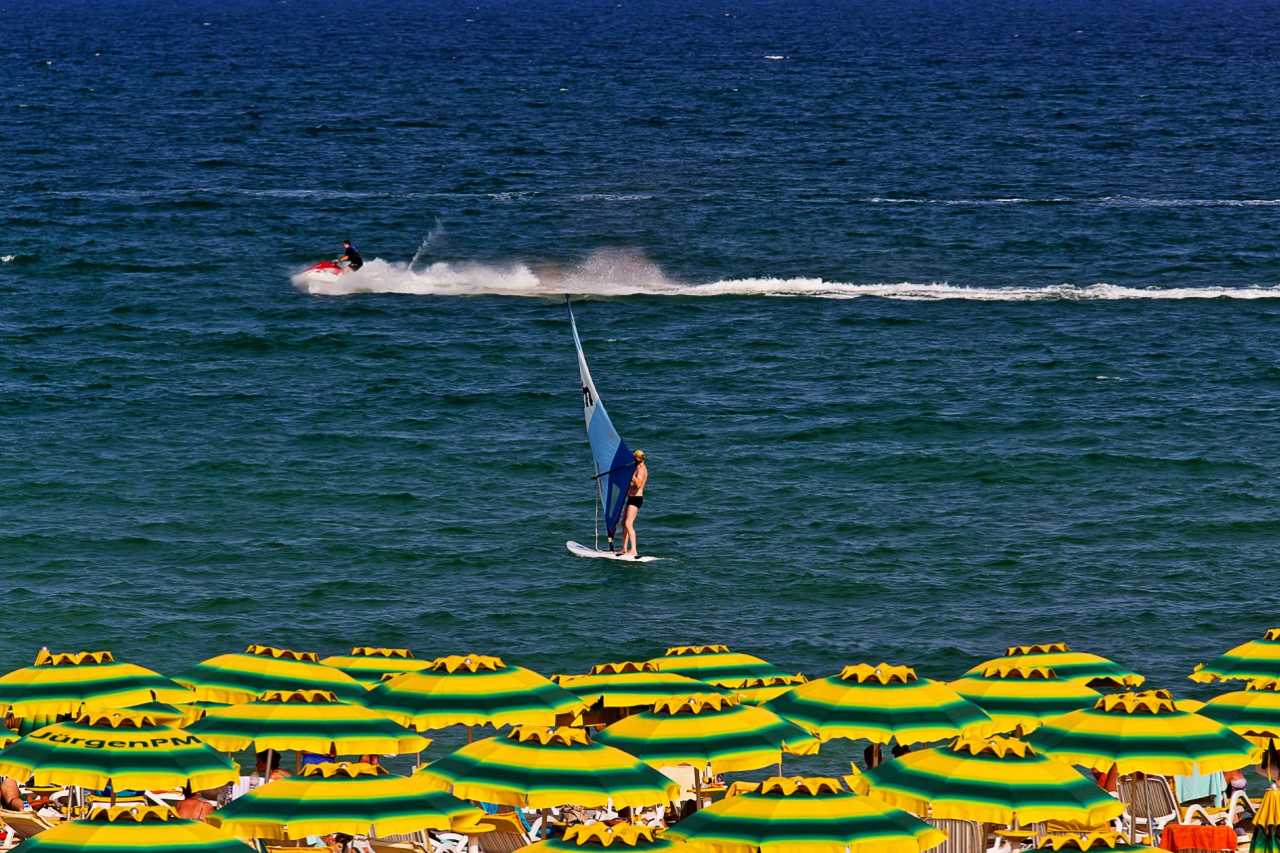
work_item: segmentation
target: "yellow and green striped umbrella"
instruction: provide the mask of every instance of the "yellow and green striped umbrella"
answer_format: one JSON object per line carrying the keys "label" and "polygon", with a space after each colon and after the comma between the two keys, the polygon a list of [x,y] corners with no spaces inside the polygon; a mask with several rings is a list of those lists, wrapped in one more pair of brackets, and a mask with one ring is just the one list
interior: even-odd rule
{"label": "yellow and green striped umbrella", "polygon": [[151,701],[132,705],[115,707],[103,710],[114,711],[123,711],[147,715],[157,722],[181,728],[203,715],[203,711],[193,704],[174,705],[157,701]]}
{"label": "yellow and green striped umbrella", "polygon": [[988,660],[971,668],[965,675],[978,674],[991,665],[1010,665],[1030,667],[1049,667],[1061,678],[1073,681],[1080,681],[1095,687],[1132,688],[1141,686],[1145,680],[1143,676],[1107,658],[1095,654],[1072,651],[1065,641],[1007,647],[1004,656]]}
{"label": "yellow and green striped umbrella", "polygon": [[1059,831],[1051,829],[1040,841],[1036,849],[1058,851],[1067,851],[1067,853],[1105,853],[1161,853],[1161,849],[1141,844],[1131,843],[1121,834],[1111,830]]}
{"label": "yellow and green striped umbrella", "polygon": [[948,746],[904,754],[871,770],[847,778],[852,789],[921,815],[1006,825],[1027,824],[1043,821],[1069,821],[1091,826],[1102,825],[1123,813],[1124,805],[1072,767],[1035,752],[1023,741],[1001,737],[987,738],[960,738]]}
{"label": "yellow and green striped umbrella", "polygon": [[695,694],[723,692],[720,688],[673,672],[661,672],[653,662],[622,662],[596,664],[586,675],[554,675],[550,678],[561,687],[577,696],[589,707],[599,705],[605,708],[628,708],[651,707],[658,702],[688,697]]}
{"label": "yellow and green striped umbrella", "polygon": [[590,740],[585,729],[517,726],[505,733],[469,744],[419,770],[415,776],[433,787],[450,791],[458,798],[532,808],[548,808],[567,804],[589,807],[603,806],[612,801],[614,808],[645,807],[667,802],[679,795],[679,785],[624,751]]}
{"label": "yellow and green striped umbrella", "polygon": [[422,670],[402,674],[380,684],[363,697],[361,704],[420,731],[459,725],[469,726],[523,724],[553,726],[559,716],[581,713],[583,701],[532,670],[506,663],[499,657],[474,655],[439,657]]}
{"label": "yellow and green striped umbrella", "polygon": [[575,824],[565,828],[562,838],[552,838],[516,849],[515,853],[599,853],[610,848],[615,853],[626,853],[633,851],[648,853],[696,853],[696,849],[687,844],[659,836],[653,827],[626,823],[621,823],[611,826],[605,823]]}
{"label": "yellow and green striped umbrella", "polygon": [[429,666],[432,661],[417,659],[409,649],[362,646],[351,648],[350,655],[336,655],[323,658],[320,663],[340,670],[359,681],[367,687],[372,687],[382,681],[385,676],[420,670]]}
{"label": "yellow and green striped umbrella", "polygon": [[874,666],[863,663],[844,667],[839,674],[799,685],[762,706],[817,736],[823,742],[834,738],[863,739],[882,744],[895,740],[906,745],[939,740],[969,732],[983,734],[993,731],[990,719],[983,710],[960,696],[944,684],[928,679],[920,679],[913,668],[884,663]]}
{"label": "yellow and green striped umbrella", "polygon": [[952,682],[948,685],[961,696],[983,709],[992,719],[995,731],[1012,731],[1018,729],[1024,734],[1031,732],[1046,719],[1092,706],[1101,695],[1081,680],[1072,681],[1058,677],[1055,671],[1047,667],[1007,663],[994,663],[984,667],[978,672]]}
{"label": "yellow and green striped umbrella", "polygon": [[726,645],[715,644],[711,645],[677,646],[668,648],[663,656],[651,660],[660,671],[676,673],[720,687],[732,688],[745,702],[756,704],[768,701],[783,693],[793,685],[804,683],[807,679],[802,673],[790,673],[760,658],[748,654],[731,652]]}
{"label": "yellow and green striped umbrella", "polygon": [[1264,795],[1253,819],[1253,830],[1250,845],[1250,853],[1276,853],[1280,848],[1280,789],[1270,788]]}
{"label": "yellow and green striped umbrella", "polygon": [[34,778],[35,784],[77,785],[98,790],[111,784],[116,789],[169,789],[187,785],[196,790],[215,787],[239,779],[235,764],[196,737],[179,729],[159,724],[145,715],[122,712],[87,712],[74,721],[52,724],[24,737],[0,751],[0,775],[21,779]]}
{"label": "yellow and green striped umbrella", "polygon": [[476,831],[484,812],[444,792],[431,789],[415,778],[393,775],[384,768],[362,763],[326,763],[305,767],[302,776],[279,779],[255,789],[212,814],[210,821],[241,837],[287,840],[337,833],[351,835],[408,833],[431,829],[464,832]]}
{"label": "yellow and green striped umbrella", "polygon": [[762,707],[741,704],[736,697],[717,694],[700,694],[689,698],[657,703],[652,710],[632,715],[612,724],[597,734],[597,740],[623,750],[658,768],[683,765],[719,772],[759,769],[780,763],[783,751],[798,756],[818,753],[820,742],[816,737]]}
{"label": "yellow and green striped umbrella", "polygon": [[110,651],[54,653],[42,648],[32,666],[19,669],[0,677],[0,715],[6,713],[19,718],[38,716],[52,717],[75,713],[82,709],[104,709],[157,700],[168,703],[182,703],[193,698],[190,690],[151,670],[134,664],[117,662]]}
{"label": "yellow and green striped umbrella", "polygon": [[1280,681],[1273,679],[1256,679],[1248,683],[1244,690],[1221,694],[1207,701],[1198,709],[1198,713],[1226,726],[1259,746],[1266,746],[1271,740],[1280,739]]}
{"label": "yellow and green striped umbrella", "polygon": [[1280,679],[1280,628],[1271,628],[1266,631],[1262,639],[1250,641],[1231,649],[1224,654],[1207,662],[1196,665],[1189,679],[1201,683],[1232,680],[1252,680],[1262,678]]}
{"label": "yellow and green striped umbrella", "polygon": [[261,645],[250,645],[244,653],[225,654],[206,660],[175,680],[192,688],[199,700],[232,704],[248,702],[265,692],[275,690],[323,690],[332,692],[342,701],[361,701],[366,691],[363,685],[345,673],[319,663],[315,652],[290,650]]}
{"label": "yellow and green striped umbrella", "polygon": [[944,843],[945,834],[905,812],[872,799],[849,794],[835,778],[770,777],[757,790],[726,797],[669,828],[663,836],[684,841],[706,853],[890,853],[920,853]]}
{"label": "yellow and green striped umbrella", "polygon": [[88,818],[59,824],[24,841],[19,847],[23,852],[34,851],[38,853],[248,853],[244,843],[203,822],[181,819],[167,807],[121,807],[95,809]]}
{"label": "yellow and green striped umbrella", "polygon": [[1156,690],[1104,696],[1092,707],[1046,721],[1028,740],[1036,749],[1062,761],[1106,772],[1114,766],[1119,774],[1142,773],[1165,775],[1190,775],[1237,769],[1257,762],[1261,750],[1221,724],[1204,716],[1177,709],[1168,691]]}
{"label": "yellow and green striped umbrella", "polygon": [[188,726],[189,731],[222,752],[237,752],[252,747],[255,751],[274,750],[301,750],[325,754],[332,750],[341,755],[364,754],[408,754],[420,752],[430,744],[429,740],[376,712],[360,706],[342,703],[329,691],[270,691],[253,702],[208,710],[202,719]]}

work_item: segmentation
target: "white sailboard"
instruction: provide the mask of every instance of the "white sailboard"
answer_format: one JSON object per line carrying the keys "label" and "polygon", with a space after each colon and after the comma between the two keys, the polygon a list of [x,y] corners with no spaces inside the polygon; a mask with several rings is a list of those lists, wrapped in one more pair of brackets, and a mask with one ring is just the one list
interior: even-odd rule
{"label": "white sailboard", "polygon": [[646,563],[655,561],[661,558],[649,555],[641,555],[633,557],[620,555],[607,550],[601,550],[584,545],[575,541],[567,541],[566,546],[569,552],[579,557],[615,560],[626,562],[635,562]]}
{"label": "white sailboard", "polygon": [[566,299],[572,334],[577,354],[587,436],[592,453],[597,506],[595,547],[590,548],[574,541],[567,542],[566,546],[570,552],[580,557],[624,560],[632,562],[649,562],[658,558],[652,557],[618,557],[610,548],[600,549],[599,544],[599,524],[602,514],[609,544],[613,542],[626,502],[628,488],[636,466],[631,450],[621,438],[609,417],[597,391],[589,370],[568,297]]}

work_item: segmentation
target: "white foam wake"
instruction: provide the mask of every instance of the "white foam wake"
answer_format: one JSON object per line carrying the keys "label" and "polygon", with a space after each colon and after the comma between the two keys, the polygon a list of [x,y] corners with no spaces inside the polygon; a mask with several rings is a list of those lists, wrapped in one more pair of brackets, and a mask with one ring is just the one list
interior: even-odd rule
{"label": "white foam wake", "polygon": [[914,301],[964,300],[998,302],[1217,299],[1280,299],[1280,285],[1231,287],[1130,287],[1101,283],[1085,286],[1063,284],[1034,287],[968,287],[944,283],[847,283],[814,278],[748,278],[689,284],[670,280],[658,267],[636,252],[611,250],[595,253],[578,266],[533,265],[517,262],[506,264],[436,262],[423,267],[372,259],[361,270],[336,277],[298,272],[291,277],[296,287],[312,295],[337,296],[371,293],[435,296],[508,296],[553,299],[567,294],[603,297],[652,296],[675,297],[800,297],[834,299],[877,298]]}

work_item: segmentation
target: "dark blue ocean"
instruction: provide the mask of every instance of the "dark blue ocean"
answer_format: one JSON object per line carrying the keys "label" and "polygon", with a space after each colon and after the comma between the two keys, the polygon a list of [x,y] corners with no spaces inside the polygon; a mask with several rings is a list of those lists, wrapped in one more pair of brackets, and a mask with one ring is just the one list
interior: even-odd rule
{"label": "dark blue ocean", "polygon": [[[1279,623],[1280,317],[1280,5],[1250,0],[986,0],[663,2],[513,2],[0,0],[0,667],[25,665],[38,648],[103,648],[169,672],[254,641],[332,653],[356,644],[409,645],[421,656],[482,650],[551,672],[655,655],[670,643],[722,642],[816,676],[855,661],[900,661],[945,678],[1013,643],[1058,640],[1114,657],[1181,692],[1191,665]],[[563,542],[591,539],[594,489],[563,293],[571,291],[596,381],[624,438],[649,452],[652,483],[640,520],[641,549],[665,558],[642,568],[571,558]],[[295,278],[308,263],[335,256],[349,236],[370,263],[330,285]]]}

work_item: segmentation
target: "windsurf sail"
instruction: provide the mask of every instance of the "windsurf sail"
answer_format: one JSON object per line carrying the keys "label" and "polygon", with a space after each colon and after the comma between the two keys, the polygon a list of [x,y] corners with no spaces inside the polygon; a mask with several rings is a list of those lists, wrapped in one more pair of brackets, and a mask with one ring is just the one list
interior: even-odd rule
{"label": "windsurf sail", "polygon": [[619,435],[609,417],[593,382],[582,346],[569,300],[565,297],[577,354],[587,435],[592,453],[595,472],[594,478],[599,505],[602,509],[608,538],[612,540],[625,505],[628,488],[636,466],[631,451]]}

